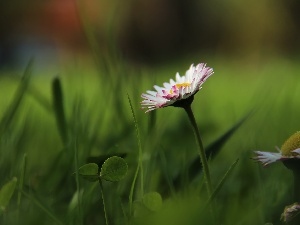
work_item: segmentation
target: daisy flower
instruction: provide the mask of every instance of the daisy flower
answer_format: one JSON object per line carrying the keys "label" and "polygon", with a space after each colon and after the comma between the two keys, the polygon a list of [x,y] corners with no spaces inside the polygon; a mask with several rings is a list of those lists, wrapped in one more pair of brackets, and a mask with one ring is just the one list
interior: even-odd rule
{"label": "daisy flower", "polygon": [[274,162],[278,161],[282,161],[287,162],[287,160],[291,160],[300,159],[300,131],[298,131],[287,139],[282,146],[280,150],[277,146],[278,153],[272,152],[255,151],[256,156],[252,159],[259,161],[264,166],[266,166]]}
{"label": "daisy flower", "polygon": [[154,87],[155,91],[148,90],[147,93],[143,93],[141,96],[144,100],[141,102],[142,108],[146,108],[148,112],[156,109],[165,107],[170,106],[182,107],[181,104],[186,104],[187,101],[190,104],[193,100],[193,96],[200,90],[202,85],[206,80],[209,77],[213,74],[213,69],[205,66],[207,64],[201,63],[195,66],[192,64],[189,69],[184,76],[180,76],[178,72],[176,75],[176,80],[170,79],[170,81],[163,84],[164,87],[160,87],[156,85]]}

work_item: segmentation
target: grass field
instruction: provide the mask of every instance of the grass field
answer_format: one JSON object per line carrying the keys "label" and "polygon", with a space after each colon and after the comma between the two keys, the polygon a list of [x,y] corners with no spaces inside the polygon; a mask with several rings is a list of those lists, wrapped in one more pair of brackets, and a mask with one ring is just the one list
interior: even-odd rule
{"label": "grass field", "polygon": [[[191,167],[193,161],[198,158],[194,136],[187,117],[181,108],[168,107],[145,114],[140,105],[141,93],[151,89],[154,84],[160,85],[174,76],[178,70],[182,75],[191,63],[198,63],[199,55],[167,64],[154,67],[137,67],[124,62],[112,62],[106,68],[98,67],[88,60],[75,65],[66,63],[59,71],[42,70],[34,62],[28,65],[27,71],[2,71],[0,78],[0,109],[1,115],[0,132],[0,187],[8,183],[16,176],[17,182],[12,197],[1,214],[0,224],[148,224],[222,224],[226,225],[281,224],[280,216],[285,206],[293,203],[292,194],[293,181],[291,173],[280,162],[265,168],[251,160],[254,150],[276,151],[274,146],[280,146],[292,134],[298,130],[300,86],[298,81],[299,65],[296,60],[273,58],[267,61],[253,64],[234,59],[210,58],[205,60],[209,66],[214,68],[215,74],[203,85],[203,89],[196,95],[192,106],[205,146],[212,144],[232,127],[237,126],[233,133],[221,142],[218,151],[209,161],[212,183],[215,189],[231,165],[239,158],[237,165],[226,178],[224,184],[217,193],[210,206],[206,205],[208,198],[199,166]],[[120,182],[103,181],[103,189],[107,219],[106,223],[99,183],[86,181],[75,173],[80,166],[93,161],[100,166],[109,156],[122,156],[128,164],[128,172]],[[139,170],[136,183],[132,186],[139,159],[139,140],[141,144],[143,170]],[[151,207],[145,203],[145,194],[154,192],[159,193],[163,200],[161,206],[158,198],[150,197]],[[128,96],[130,97],[141,136],[137,136]],[[130,210],[130,192],[134,185],[132,210]],[[235,125],[244,118],[241,124]]]}

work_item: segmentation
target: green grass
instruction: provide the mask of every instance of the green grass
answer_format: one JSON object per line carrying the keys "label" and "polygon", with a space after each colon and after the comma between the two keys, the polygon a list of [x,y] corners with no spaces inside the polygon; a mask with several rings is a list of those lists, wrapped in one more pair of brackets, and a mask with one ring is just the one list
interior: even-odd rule
{"label": "green grass", "polygon": [[[163,207],[157,212],[149,212],[141,206],[139,180],[135,188],[133,207],[135,211],[131,224],[210,224],[211,219],[204,209],[207,198],[202,178],[198,176],[191,182],[187,176],[188,167],[194,158],[198,157],[193,133],[183,109],[170,107],[157,110],[155,124],[149,122],[151,116],[140,109],[141,93],[152,88],[154,84],[160,85],[174,76],[177,71],[182,74],[195,59],[184,59],[179,62],[157,67],[137,69],[122,62],[102,71],[89,62],[83,62],[77,66],[67,65],[58,74],[61,83],[66,130],[57,125],[63,123],[61,119],[57,120],[57,113],[53,107],[51,86],[56,73],[36,74],[32,72],[29,85],[22,95],[22,101],[14,111],[3,132],[0,141],[0,187],[15,177],[20,178],[22,168],[26,168],[22,189],[16,191],[4,214],[0,219],[0,224],[17,224],[16,215],[19,211],[22,224],[105,224],[101,194],[99,186],[80,179],[76,186],[76,178],[73,174],[77,167],[89,162],[100,163],[110,155],[123,155],[129,166],[128,175],[118,183],[103,182],[109,224],[126,224],[129,211],[128,206],[130,189],[138,161],[138,147],[135,129],[127,94],[130,96],[140,131],[140,136],[143,152],[144,193],[155,191],[163,196]],[[253,112],[250,116],[226,143],[210,164],[213,187],[216,187],[230,166],[239,158],[239,162],[215,197],[214,204],[222,224],[264,224],[268,222],[280,224],[279,219],[285,205],[291,204],[292,176],[279,162],[265,169],[251,160],[254,150],[275,151],[275,146],[279,146],[293,133],[298,130],[300,86],[297,76],[300,68],[296,61],[288,63],[282,59],[271,59],[269,63],[251,66],[229,60],[211,58],[207,60],[209,66],[214,68],[215,74],[203,85],[203,89],[196,95],[192,105],[205,147],[210,144],[249,112]],[[0,78],[0,105],[1,119],[14,101],[14,97],[20,83],[20,78],[3,71]],[[178,174],[185,187],[174,192],[172,181]],[[24,192],[21,203],[18,205],[18,191]],[[26,153],[26,167],[22,165]]]}

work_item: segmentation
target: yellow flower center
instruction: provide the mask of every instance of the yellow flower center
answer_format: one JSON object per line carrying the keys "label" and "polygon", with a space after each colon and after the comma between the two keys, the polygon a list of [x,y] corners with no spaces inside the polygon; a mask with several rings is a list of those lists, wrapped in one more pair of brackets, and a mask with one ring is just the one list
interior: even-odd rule
{"label": "yellow flower center", "polygon": [[[188,87],[192,84],[188,83],[183,83],[179,84],[175,84],[175,85],[178,89],[182,87]],[[172,88],[170,91],[170,94],[173,94],[174,92]]]}
{"label": "yellow flower center", "polygon": [[190,83],[184,82],[186,83],[176,84],[177,89],[178,88],[182,87],[186,87],[190,86]]}
{"label": "yellow flower center", "polygon": [[297,132],[288,138],[284,143],[281,148],[282,155],[285,156],[292,156],[297,154],[292,152],[290,152],[298,148],[300,148],[300,131],[297,131]]}
{"label": "yellow flower center", "polygon": [[[182,87],[189,87],[190,85],[190,83],[184,82],[186,83],[175,84],[175,85],[178,89]],[[171,94],[173,94],[174,93],[172,88],[169,92]]]}

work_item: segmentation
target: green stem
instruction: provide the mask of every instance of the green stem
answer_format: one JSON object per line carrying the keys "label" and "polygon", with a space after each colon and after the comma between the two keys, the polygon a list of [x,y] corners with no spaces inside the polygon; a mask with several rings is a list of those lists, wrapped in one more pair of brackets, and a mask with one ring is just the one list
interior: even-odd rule
{"label": "green stem", "polygon": [[206,186],[209,197],[210,197],[212,193],[212,189],[210,175],[208,164],[205,152],[203,145],[198,127],[193,113],[191,107],[190,103],[189,105],[185,105],[184,109],[188,115],[190,121],[193,128],[193,129],[197,143],[197,144],[199,148],[200,161],[202,165],[203,169]]}
{"label": "green stem", "polygon": [[[76,187],[78,195],[77,197],[78,205],[77,209],[78,211],[79,220],[79,224],[83,224],[82,206],[81,196],[80,191],[80,186],[79,175],[77,172],[75,176],[76,182]],[[77,165],[79,164],[78,161],[79,161],[78,157],[78,153],[77,138],[75,138],[74,143],[74,157],[75,171],[78,171],[79,166]]]}
{"label": "green stem", "polygon": [[106,208],[104,197],[103,187],[101,178],[99,176],[99,180],[98,178],[99,182],[101,191],[101,193],[103,204],[104,212],[106,224],[107,225],[109,224],[108,221],[107,213]]}
{"label": "green stem", "polygon": [[138,177],[138,174],[140,167],[138,164],[137,166],[133,180],[133,183],[132,181],[129,197],[129,217],[130,219],[132,215],[132,211],[133,195],[134,189],[137,177]]}
{"label": "green stem", "polygon": [[129,198],[129,213],[131,218],[132,212],[132,204],[133,194],[137,177],[139,172],[140,172],[140,193],[142,197],[144,194],[144,180],[143,161],[143,154],[142,149],[140,136],[138,124],[136,117],[131,100],[128,94],[127,95],[130,106],[134,122],[136,133],[138,144],[138,163],[136,171],[134,177],[131,187]]}

